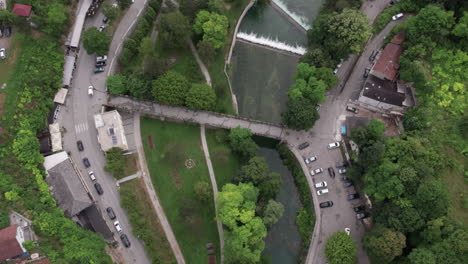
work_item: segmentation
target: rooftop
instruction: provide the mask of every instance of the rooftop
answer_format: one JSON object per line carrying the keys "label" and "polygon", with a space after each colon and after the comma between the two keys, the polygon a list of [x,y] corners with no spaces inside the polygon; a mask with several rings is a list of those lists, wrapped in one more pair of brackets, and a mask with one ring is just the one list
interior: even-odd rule
{"label": "rooftop", "polygon": [[382,102],[393,105],[399,106],[403,106],[403,102],[405,99],[405,92],[401,93],[398,91],[397,84],[393,82],[384,81],[374,76],[369,75],[364,85],[363,96]]}
{"label": "rooftop", "polygon": [[124,131],[123,124],[121,117],[117,110],[114,110],[100,114],[94,114],[95,126],[98,131],[98,140],[101,145],[101,149],[104,151],[107,151],[114,147],[118,147],[124,150],[128,150],[128,146]]}
{"label": "rooftop", "polygon": [[375,76],[380,79],[385,80],[396,81],[397,77],[398,70],[400,66],[399,63],[399,58],[403,52],[403,48],[401,44],[402,44],[404,40],[404,36],[401,32],[395,36],[389,44],[385,47],[373,68],[370,73],[370,74]]}
{"label": "rooftop", "polygon": [[16,238],[18,227],[17,225],[13,225],[11,226],[10,226],[0,230],[0,262],[4,261],[11,258],[15,257],[24,253]]}
{"label": "rooftop", "polygon": [[29,17],[31,13],[32,7],[33,6],[20,4],[15,4],[12,10],[12,14],[13,13],[19,16]]}

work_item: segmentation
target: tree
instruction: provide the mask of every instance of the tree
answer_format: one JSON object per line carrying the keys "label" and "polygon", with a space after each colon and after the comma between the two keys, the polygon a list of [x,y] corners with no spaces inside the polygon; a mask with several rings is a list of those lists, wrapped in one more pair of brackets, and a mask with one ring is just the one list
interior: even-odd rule
{"label": "tree", "polygon": [[319,67],[321,68],[317,68],[315,75],[317,78],[318,79],[323,81],[329,89],[334,86],[337,85],[338,81],[337,75],[333,74],[333,70],[331,68],[323,67]]}
{"label": "tree", "polygon": [[379,263],[388,263],[392,261],[395,257],[399,256],[403,253],[403,249],[406,245],[406,239],[405,235],[399,232],[391,231],[393,230],[380,226],[376,226],[369,232],[364,235],[363,240],[363,245],[366,250],[367,254],[374,260],[378,260]]}
{"label": "tree", "polygon": [[182,75],[174,71],[168,71],[168,72],[153,82],[153,94],[154,98],[158,101],[166,104],[179,105],[184,105],[185,103],[186,94],[188,93],[190,85],[187,79]]}
{"label": "tree", "polygon": [[409,262],[411,264],[435,264],[437,263],[436,258],[433,253],[429,250],[424,248],[414,248],[408,256]]}
{"label": "tree", "polygon": [[146,38],[143,38],[140,44],[139,51],[139,53],[143,55],[144,57],[153,55],[154,49],[154,42],[148,37],[144,37]]}
{"label": "tree", "polygon": [[297,131],[302,130],[306,130],[312,128],[315,122],[315,121],[319,119],[319,115],[314,105],[310,103],[310,101],[304,98],[299,98],[297,99],[291,99],[288,101],[286,111],[282,115],[283,123],[288,127]]}
{"label": "tree", "polygon": [[160,23],[160,35],[163,40],[165,45],[169,47],[179,47],[183,46],[186,42],[187,38],[189,38],[191,34],[191,27],[187,18],[179,12],[174,12],[162,15]]}
{"label": "tree", "polygon": [[31,249],[32,251],[35,247],[35,245],[33,241],[29,240],[28,240],[24,242],[23,242],[22,246],[28,251],[26,252],[31,252]]}
{"label": "tree", "polygon": [[256,206],[255,204],[257,200],[259,192],[251,183],[239,183],[238,185],[230,184],[223,185],[222,191],[218,195],[218,219],[231,230],[233,230],[240,225],[243,225],[255,218],[255,210]]}
{"label": "tree", "polygon": [[128,91],[128,89],[126,83],[126,76],[125,76],[121,74],[115,74],[117,75],[112,75],[108,77],[106,81],[106,85],[108,89],[110,94],[117,95],[125,95]]}
{"label": "tree", "polygon": [[464,12],[462,17],[460,18],[458,22],[453,29],[452,32],[455,36],[463,38],[468,39],[468,12]]}
{"label": "tree", "polygon": [[134,97],[141,99],[144,99],[151,98],[152,94],[152,90],[151,81],[147,79],[146,79],[144,75],[140,73],[134,73],[131,75],[127,76],[127,80],[126,84],[129,91],[129,94]]}
{"label": "tree", "polygon": [[231,129],[229,136],[231,148],[232,148],[234,152],[238,153],[244,160],[248,160],[255,155],[258,149],[257,144],[253,141],[252,137],[252,133],[246,128],[238,127]]}
{"label": "tree", "polygon": [[206,63],[211,63],[214,58],[216,54],[216,50],[213,45],[210,41],[203,41],[205,40],[198,42],[197,47],[198,45],[198,51],[201,57]]}
{"label": "tree", "polygon": [[411,18],[408,22],[408,37],[415,40],[424,38],[429,37],[433,41],[440,41],[444,36],[448,35],[455,22],[455,20],[453,16],[454,12],[452,11],[447,11],[443,10],[440,6],[432,5],[427,5],[425,8],[421,9],[417,16]]}
{"label": "tree", "polygon": [[214,12],[209,12],[205,10],[201,10],[197,15],[195,19],[195,23],[193,27],[194,31],[198,34],[203,36],[203,41],[207,41],[211,43],[215,49],[221,48],[224,44],[227,35],[229,23],[227,17]]}
{"label": "tree", "polygon": [[388,160],[384,160],[383,163],[376,167],[370,168],[368,172],[365,175],[365,190],[367,194],[374,198],[377,202],[382,201],[386,199],[395,199],[402,195],[404,191],[404,186],[401,182],[398,176],[399,168],[398,164],[393,163]]}
{"label": "tree", "polygon": [[353,264],[357,263],[357,249],[355,241],[348,235],[343,231],[338,231],[334,233],[327,239],[325,249],[325,254],[329,264]]}
{"label": "tree", "polygon": [[111,5],[107,2],[106,1],[103,5],[103,13],[110,21],[114,21],[120,14],[120,11],[118,7]]}
{"label": "tree", "polygon": [[279,192],[281,187],[282,181],[281,175],[278,173],[273,172],[272,174],[271,172],[263,182],[259,184],[258,188],[260,189],[260,193],[263,200],[266,200],[275,198],[278,193]]}
{"label": "tree", "polygon": [[67,16],[67,9],[61,4],[56,2],[51,4],[48,11],[46,16],[45,21],[47,25],[45,29],[45,32],[50,34],[56,37],[60,36],[64,31],[64,27],[68,19]]}
{"label": "tree", "polygon": [[156,79],[158,78],[166,72],[168,71],[169,65],[168,61],[162,58],[160,58],[156,56],[148,56],[144,58],[143,72],[144,70],[145,75],[151,79]]}
{"label": "tree", "polygon": [[206,84],[193,84],[188,93],[186,99],[186,105],[190,108],[194,109],[207,110],[214,110],[216,102],[216,94],[213,88]]}
{"label": "tree", "polygon": [[209,183],[205,182],[197,182],[194,186],[194,191],[197,198],[199,200],[203,202],[208,202],[213,199],[212,198],[213,196],[212,189]]}
{"label": "tree", "polygon": [[260,260],[262,252],[266,243],[263,240],[267,233],[265,226],[260,217],[254,217],[253,219],[244,225],[230,231],[225,232],[226,236],[225,251],[224,250],[225,258],[225,262],[229,264],[248,263],[258,263]]}
{"label": "tree", "polygon": [[113,177],[117,179],[123,178],[125,175],[125,170],[126,162],[124,157],[122,153],[122,149],[118,148],[119,147],[115,147],[106,152],[106,164],[104,168],[105,171],[112,173]]}
{"label": "tree", "polygon": [[0,9],[0,23],[7,24],[5,25],[11,24],[13,23],[15,19],[15,15],[7,10],[5,9]]}
{"label": "tree", "polygon": [[103,55],[107,54],[109,48],[110,42],[110,38],[104,32],[100,32],[96,27],[92,27],[88,29],[83,33],[83,45],[89,55],[90,54]]}
{"label": "tree", "polygon": [[117,0],[117,2],[122,10],[127,8],[132,4],[132,0]]}
{"label": "tree", "polygon": [[444,184],[439,180],[431,180],[424,182],[418,187],[415,198],[415,203],[417,207],[420,211],[423,216],[428,220],[437,218],[446,215],[448,211],[448,206],[447,206],[450,202],[449,192]]}
{"label": "tree", "polygon": [[263,217],[263,221],[267,227],[272,227],[282,216],[284,212],[284,206],[280,203],[272,199],[270,199],[265,209],[264,215]]}
{"label": "tree", "polygon": [[0,229],[3,229],[9,226],[10,224],[8,212],[6,210],[2,210],[1,212],[0,210]]}
{"label": "tree", "polygon": [[268,171],[268,166],[264,158],[262,157],[254,156],[256,157],[251,158],[246,165],[242,166],[240,170],[239,177],[240,182],[244,182],[246,183],[251,182],[256,186],[263,182],[267,179]]}

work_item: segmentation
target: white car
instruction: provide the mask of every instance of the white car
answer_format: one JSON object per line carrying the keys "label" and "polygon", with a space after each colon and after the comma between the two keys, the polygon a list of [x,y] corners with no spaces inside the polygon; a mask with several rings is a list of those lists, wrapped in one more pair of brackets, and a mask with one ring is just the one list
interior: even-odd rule
{"label": "white car", "polygon": [[305,163],[308,164],[309,164],[317,160],[318,159],[314,156],[304,159]]}
{"label": "white car", "polygon": [[115,227],[118,232],[121,233],[122,231],[122,229],[120,225],[119,221],[115,221],[114,224]]}
{"label": "white car", "polygon": [[334,143],[329,143],[328,145],[328,149],[332,149],[337,148],[341,145],[340,144],[339,142],[332,142]]}
{"label": "white car", "polygon": [[341,174],[346,174],[347,170],[345,169],[340,169],[337,171]]}
{"label": "white car", "polygon": [[89,174],[90,179],[93,181],[97,180],[96,179],[96,178],[93,171],[90,171]]}
{"label": "white car", "polygon": [[105,25],[101,25],[98,30],[101,32],[105,29],[106,26]]}
{"label": "white car", "polygon": [[327,182],[325,181],[317,183],[316,182],[315,186],[318,190],[318,188],[323,188],[327,187]]}
{"label": "white car", "polygon": [[392,16],[392,20],[395,20],[393,21],[400,19],[402,16],[403,18],[403,13],[398,13],[400,14],[395,14],[397,15]]}
{"label": "white car", "polygon": [[5,59],[6,57],[6,55],[5,48],[0,48],[0,59]]}
{"label": "white car", "polygon": [[96,57],[96,62],[106,61],[107,60],[107,56],[105,54],[104,56],[100,56]]}
{"label": "white car", "polygon": [[93,96],[93,92],[94,88],[93,86],[89,86],[88,89],[88,94],[89,96]]}
{"label": "white car", "polygon": [[325,194],[329,192],[329,190],[327,189],[321,189],[323,190],[318,190],[317,192],[317,196],[318,194],[319,196]]}
{"label": "white car", "polygon": [[351,232],[350,228],[345,228],[344,231],[348,234],[346,235],[350,235],[350,230]]}
{"label": "white car", "polygon": [[323,172],[323,168],[317,168],[319,169],[311,170],[310,173],[313,177],[315,175]]}

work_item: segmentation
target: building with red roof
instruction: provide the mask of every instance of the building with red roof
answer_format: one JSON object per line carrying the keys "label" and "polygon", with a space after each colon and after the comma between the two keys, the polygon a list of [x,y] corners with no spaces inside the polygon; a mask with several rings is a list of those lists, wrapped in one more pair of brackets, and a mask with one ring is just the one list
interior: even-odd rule
{"label": "building with red roof", "polygon": [[13,225],[0,230],[0,262],[2,262],[9,259],[13,259],[21,255],[27,251],[21,244],[25,241],[23,232],[21,228],[17,225]]}
{"label": "building with red roof", "polygon": [[403,52],[402,44],[404,40],[403,32],[395,35],[391,42],[386,46],[371,71],[370,74],[382,80],[396,81],[397,79],[398,71],[400,66],[399,63],[399,59]]}
{"label": "building with red roof", "polygon": [[28,17],[31,15],[32,7],[33,6],[20,4],[16,4],[13,6],[12,13],[13,13],[19,16]]}

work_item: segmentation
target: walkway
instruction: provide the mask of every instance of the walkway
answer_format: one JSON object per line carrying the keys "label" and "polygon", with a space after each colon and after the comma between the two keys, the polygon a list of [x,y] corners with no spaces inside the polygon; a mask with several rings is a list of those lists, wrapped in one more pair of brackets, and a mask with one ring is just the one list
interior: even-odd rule
{"label": "walkway", "polygon": [[138,171],[138,172],[134,174],[120,179],[116,182],[117,186],[121,185],[120,184],[134,179],[137,178],[141,177],[142,174],[141,171]]}
{"label": "walkway", "polygon": [[[167,119],[207,125],[220,128],[231,129],[239,126],[244,128],[248,128],[253,134],[277,139],[281,139],[287,134],[295,133],[295,132],[279,125],[230,115],[205,111],[196,110],[192,110],[185,107],[177,106],[163,105],[155,102],[138,100],[133,98],[120,96],[109,96],[108,102],[103,105],[116,108],[133,113],[134,111],[144,115],[155,116],[162,119]],[[135,129],[135,134],[138,134]]]}
{"label": "walkway", "polygon": [[[206,162],[209,172],[211,183],[213,190],[213,198],[214,198],[216,217],[218,214],[217,200],[218,196],[218,188],[210,156],[209,151],[206,140],[205,125],[202,124],[200,127],[201,133],[202,144]],[[221,263],[224,263],[224,236],[223,229],[221,221],[217,220],[217,226],[220,242],[220,249]]]}
{"label": "walkway", "polygon": [[134,130],[135,142],[138,153],[140,165],[142,171],[143,177],[144,182],[152,203],[154,209],[156,210],[159,220],[174,254],[178,264],[186,264],[182,253],[176,239],[168,220],[162,207],[151,180],[149,171],[147,165],[142,143],[140,125],[140,116],[137,112],[134,115]]}
{"label": "walkway", "polygon": [[196,49],[191,39],[188,39],[187,41],[190,47],[191,51],[193,55],[196,60],[197,64],[198,64],[200,69],[203,74],[207,84],[212,87],[212,83],[211,78],[209,72],[204,64],[200,58]]}

